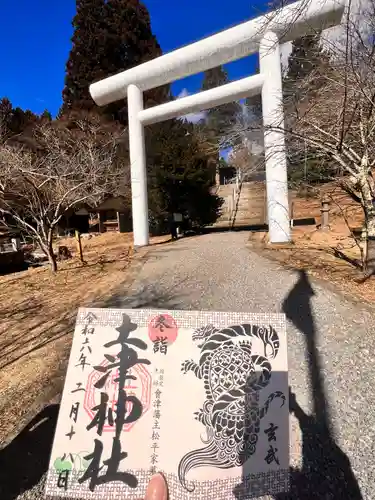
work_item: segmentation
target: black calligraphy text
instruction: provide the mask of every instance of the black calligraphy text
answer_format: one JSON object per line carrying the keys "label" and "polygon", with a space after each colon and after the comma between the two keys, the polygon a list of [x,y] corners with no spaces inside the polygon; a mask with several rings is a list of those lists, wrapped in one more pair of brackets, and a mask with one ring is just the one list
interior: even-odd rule
{"label": "black calligraphy text", "polygon": [[118,338],[105,344],[105,349],[118,345],[120,349],[116,356],[106,355],[106,359],[110,362],[105,366],[95,366],[94,369],[103,374],[94,387],[100,389],[104,387],[107,379],[112,370],[116,370],[117,378],[113,381],[118,383],[117,399],[115,413],[108,406],[108,396],[106,392],[101,392],[101,399],[99,404],[93,408],[95,415],[91,423],[87,427],[87,431],[96,428],[97,434],[101,436],[105,421],[115,426],[115,434],[113,438],[111,454],[107,460],[102,460],[105,467],[105,473],[100,475],[102,468],[101,464],[103,449],[103,443],[98,439],[94,439],[94,451],[84,458],[90,461],[90,465],[78,480],[80,484],[89,480],[89,491],[94,491],[96,486],[114,481],[120,481],[132,488],[137,487],[138,482],[136,477],[129,473],[119,471],[120,463],[128,457],[128,453],[122,450],[120,437],[124,425],[136,421],[141,417],[143,409],[141,401],[134,395],[127,395],[125,388],[127,380],[136,380],[135,376],[128,373],[136,364],[150,364],[149,359],[138,358],[138,353],[135,349],[147,350],[147,344],[139,338],[129,338],[131,332],[137,329],[137,325],[131,322],[130,317],[124,313],[122,325],[116,329],[119,333]]}

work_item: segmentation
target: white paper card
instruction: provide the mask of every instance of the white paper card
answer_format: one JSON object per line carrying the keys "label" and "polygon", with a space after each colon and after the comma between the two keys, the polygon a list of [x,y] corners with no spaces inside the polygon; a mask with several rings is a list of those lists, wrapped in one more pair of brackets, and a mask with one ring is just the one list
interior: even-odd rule
{"label": "white paper card", "polygon": [[148,481],[153,473],[162,471],[168,482],[171,500],[214,500],[243,499],[286,491],[288,486],[289,450],[289,415],[286,330],[284,315],[190,311],[95,309],[79,309],[46,485],[46,495],[72,498],[114,500],[143,498]]}

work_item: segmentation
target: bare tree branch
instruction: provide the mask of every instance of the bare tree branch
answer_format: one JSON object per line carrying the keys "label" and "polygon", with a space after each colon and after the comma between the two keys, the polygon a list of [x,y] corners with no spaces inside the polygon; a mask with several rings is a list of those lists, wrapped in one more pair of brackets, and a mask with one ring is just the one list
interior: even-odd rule
{"label": "bare tree branch", "polygon": [[83,122],[78,124],[78,128],[72,131],[63,126],[52,124],[35,128],[34,147],[27,147],[5,141],[0,142],[0,212],[3,222],[10,227],[16,226],[31,237],[48,256],[53,270],[57,269],[53,251],[54,230],[64,215],[68,215],[82,204],[86,203],[93,207],[107,195],[117,195],[128,190],[129,182],[129,169],[118,157],[119,136],[104,133],[101,128],[92,124]]}

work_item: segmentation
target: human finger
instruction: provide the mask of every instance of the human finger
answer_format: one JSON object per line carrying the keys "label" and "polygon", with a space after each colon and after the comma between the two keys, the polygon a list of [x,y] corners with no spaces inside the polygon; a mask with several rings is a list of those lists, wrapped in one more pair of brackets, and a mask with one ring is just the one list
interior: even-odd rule
{"label": "human finger", "polygon": [[145,500],[167,500],[168,496],[168,491],[166,482],[162,474],[158,473],[152,477],[148,485],[146,492]]}

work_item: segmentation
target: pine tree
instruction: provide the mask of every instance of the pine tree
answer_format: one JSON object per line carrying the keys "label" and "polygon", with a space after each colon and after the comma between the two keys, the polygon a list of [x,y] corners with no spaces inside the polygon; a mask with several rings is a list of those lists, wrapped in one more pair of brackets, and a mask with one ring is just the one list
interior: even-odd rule
{"label": "pine tree", "polygon": [[251,122],[256,121],[257,123],[261,121],[262,119],[262,109],[261,96],[259,93],[258,95],[247,97],[244,104],[248,117]]}
{"label": "pine tree", "polygon": [[292,50],[288,59],[288,69],[287,78],[290,78],[294,80],[299,80],[305,78],[319,62],[321,53],[320,38],[320,34],[314,34],[301,37],[293,41],[292,46]]}
{"label": "pine tree", "polygon": [[[261,147],[263,143],[263,124],[262,101],[261,94],[256,94],[256,95],[247,97],[242,108],[242,123],[243,127],[246,131],[245,136],[248,145],[251,144],[255,144]],[[254,74],[260,74],[259,60],[258,58],[256,65]]]}
{"label": "pine tree", "polygon": [[25,111],[18,107],[14,108],[11,102],[8,98],[5,97],[0,100],[0,138],[6,138],[6,139],[26,134],[26,136],[41,119],[31,111],[27,110]]}
{"label": "pine tree", "polygon": [[[107,0],[105,7],[106,26],[108,39],[108,49],[111,55],[110,60],[112,67],[107,69],[109,74],[113,74],[136,66],[162,55],[162,50],[155,36],[152,32],[150,16],[148,10],[142,2],[138,0]],[[144,93],[144,105],[147,107],[165,102],[170,98],[170,86],[166,85],[149,91]],[[127,121],[127,114],[126,119],[121,121]],[[114,106],[116,109],[116,102]]]}
{"label": "pine tree", "polygon": [[250,146],[251,150],[255,149],[259,150],[263,144],[263,122],[262,109],[261,94],[246,98],[243,106],[242,115],[242,126],[245,131],[243,135],[247,142],[248,147]]}
{"label": "pine tree", "polygon": [[[127,113],[126,100],[98,109],[89,94],[89,85],[94,82],[130,68],[155,57],[161,55],[161,49],[155,37],[152,33],[149,14],[145,6],[138,0],[77,0],[77,11],[73,21],[74,32],[72,40],[72,47],[67,65],[67,69],[61,114],[74,110],[96,111],[112,119],[118,120],[125,124],[127,120]],[[150,103],[159,102],[166,99],[169,91],[169,87],[146,93],[145,98],[146,105]]]}
{"label": "pine tree", "polygon": [[72,24],[74,31],[72,39],[72,48],[66,66],[65,86],[63,92],[63,105],[60,114],[75,110],[90,110],[94,107],[94,103],[89,93],[89,86],[92,82],[104,77],[107,73],[107,68],[105,62],[105,56],[107,37],[104,15],[104,0],[76,0],[76,14],[73,19]]}
{"label": "pine tree", "polygon": [[[241,108],[237,102],[232,102],[217,107],[211,108],[207,113],[206,123],[211,135],[217,138],[221,136],[225,136],[236,123],[241,112]],[[225,84],[229,82],[228,75],[222,66],[221,66],[207,70],[204,74],[204,78],[202,86],[202,90],[208,90]]]}
{"label": "pine tree", "polygon": [[217,219],[221,201],[217,196],[211,194],[210,188],[214,184],[215,174],[215,166],[210,165],[208,156],[200,146],[195,135],[194,125],[180,120],[170,120],[164,123],[146,129],[149,155],[148,162],[149,170],[148,174],[149,188],[149,207],[154,219],[158,221],[166,221],[169,215],[175,212],[184,213],[188,215],[192,222],[200,226],[212,223]]}
{"label": "pine tree", "polygon": [[[288,59],[288,68],[283,83],[283,93],[286,124],[288,128],[289,114],[294,115],[303,102],[310,102],[314,97],[315,92],[324,82],[321,68],[329,64],[329,55],[323,51],[320,41],[320,33],[297,38],[292,45],[292,50]],[[331,169],[331,161],[329,157],[323,157],[317,154],[312,147],[308,147],[299,140],[292,136],[286,136],[286,144],[288,160],[288,176],[292,184],[321,182]]]}
{"label": "pine tree", "polygon": [[41,115],[40,115],[42,119],[48,122],[52,121],[52,116],[50,112],[49,113],[48,109],[45,109]]}
{"label": "pine tree", "polygon": [[4,137],[8,134],[12,117],[13,107],[11,101],[6,97],[0,99],[0,137]]}
{"label": "pine tree", "polygon": [[[284,98],[293,99],[297,102],[306,96],[301,94],[300,83],[307,77],[312,74],[314,70],[324,62],[327,63],[329,58],[322,48],[320,41],[320,33],[301,37],[293,41],[292,45],[292,49],[288,59],[288,68],[283,83]],[[309,82],[309,88],[312,90],[316,89],[321,83],[321,80],[317,76],[313,81]]]}

